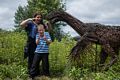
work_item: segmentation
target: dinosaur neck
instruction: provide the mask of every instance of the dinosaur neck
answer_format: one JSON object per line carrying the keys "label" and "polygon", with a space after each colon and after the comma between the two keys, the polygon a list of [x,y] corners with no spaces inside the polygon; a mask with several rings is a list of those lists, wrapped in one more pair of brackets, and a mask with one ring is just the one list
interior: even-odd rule
{"label": "dinosaur neck", "polygon": [[61,11],[56,11],[58,12],[53,12],[53,14],[51,13],[48,17],[52,16],[51,17],[51,19],[52,23],[59,22],[57,21],[61,21],[65,22],[73,28],[78,34],[83,35],[86,31],[87,26],[85,26],[85,24],[79,20],[75,18],[69,14],[65,12]]}

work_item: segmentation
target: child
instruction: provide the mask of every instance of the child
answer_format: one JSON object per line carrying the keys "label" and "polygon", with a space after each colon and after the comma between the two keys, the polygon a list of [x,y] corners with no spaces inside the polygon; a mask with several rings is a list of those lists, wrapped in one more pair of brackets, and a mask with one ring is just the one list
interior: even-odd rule
{"label": "child", "polygon": [[38,34],[36,36],[36,42],[37,46],[35,52],[35,56],[34,57],[32,66],[31,71],[31,77],[33,78],[38,75],[39,75],[39,71],[40,73],[39,68],[39,64],[42,59],[42,65],[43,75],[48,76],[49,76],[49,63],[48,59],[49,51],[49,45],[51,42],[51,38],[48,32],[45,32],[44,26],[42,25],[38,25]]}

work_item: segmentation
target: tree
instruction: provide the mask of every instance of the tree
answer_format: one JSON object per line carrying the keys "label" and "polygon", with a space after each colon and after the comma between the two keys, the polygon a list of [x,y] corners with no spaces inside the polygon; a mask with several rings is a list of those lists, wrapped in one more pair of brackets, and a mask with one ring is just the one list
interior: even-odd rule
{"label": "tree", "polygon": [[[66,0],[27,0],[28,5],[24,6],[25,7],[19,6],[15,14],[15,21],[14,19],[16,29],[20,29],[16,31],[21,31],[20,27],[19,26],[21,25],[19,25],[21,21],[26,19],[32,17],[33,13],[37,11],[41,12],[43,15],[43,17],[49,13],[50,12],[54,10],[64,10],[62,11],[66,10],[65,3]],[[58,30],[54,30],[56,32],[51,33],[53,34],[53,33],[56,34],[57,32],[56,31],[61,30],[59,28],[59,26],[56,26],[56,29]],[[55,28],[53,25],[53,29]]]}
{"label": "tree", "polygon": [[35,12],[36,11],[40,11],[44,14],[46,14],[54,10],[65,10],[65,4],[62,2],[65,0],[28,0],[28,8],[30,9],[31,13]]}
{"label": "tree", "polygon": [[29,17],[28,13],[28,9],[25,5],[24,7],[20,6],[19,6],[17,11],[16,12],[14,18],[16,19],[14,20],[15,24],[14,27],[19,28],[20,25],[19,25],[21,21],[28,18]]}
{"label": "tree", "polygon": [[39,12],[43,13],[43,16],[54,10],[65,10],[65,3],[63,3],[63,1],[66,2],[63,0],[27,0],[28,5],[24,6],[25,7],[19,6],[16,12],[14,17],[15,17],[14,23],[15,21],[15,27],[19,27],[19,23],[23,20],[27,18],[32,17],[33,13],[37,11],[41,11]]}

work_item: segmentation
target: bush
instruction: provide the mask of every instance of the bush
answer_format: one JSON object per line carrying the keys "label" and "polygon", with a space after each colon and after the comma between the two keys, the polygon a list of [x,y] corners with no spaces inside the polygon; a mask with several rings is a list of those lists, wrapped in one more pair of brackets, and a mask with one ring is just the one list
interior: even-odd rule
{"label": "bush", "polygon": [[[64,37],[60,42],[56,40],[55,41],[51,43],[49,51],[50,55],[49,54],[50,70],[51,75],[57,77],[55,76],[61,77],[63,76],[64,78],[57,79],[60,80],[65,78],[69,78],[73,80],[120,80],[120,60],[120,54],[119,57],[118,62],[116,63],[107,71],[100,72],[100,71],[94,70],[91,68],[95,68],[97,67],[93,65],[97,63],[98,63],[99,59],[99,54],[100,50],[100,46],[99,45],[97,50],[98,52],[96,55],[95,51],[96,45],[88,46],[84,53],[82,53],[79,60],[78,59],[79,64],[77,66],[76,64],[71,62],[68,58],[70,51],[75,44],[76,42],[70,38],[66,37]],[[8,79],[17,80],[21,80],[19,79],[26,80],[28,76],[27,73],[27,61],[25,60],[23,60],[23,50],[26,40],[26,36],[24,32],[20,33],[16,32],[0,32],[0,69],[0,80]]]}

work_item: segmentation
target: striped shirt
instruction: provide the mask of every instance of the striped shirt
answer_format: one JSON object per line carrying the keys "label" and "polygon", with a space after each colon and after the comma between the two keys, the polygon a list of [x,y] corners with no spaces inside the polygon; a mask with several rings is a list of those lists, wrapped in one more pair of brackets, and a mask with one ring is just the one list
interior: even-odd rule
{"label": "striped shirt", "polygon": [[[49,46],[46,42],[43,37],[41,37],[35,51],[35,53],[48,53],[49,51]],[[44,36],[46,36],[47,40],[51,40],[51,38],[48,32],[44,32]],[[39,37],[39,34],[36,34],[36,39],[40,38]]]}

